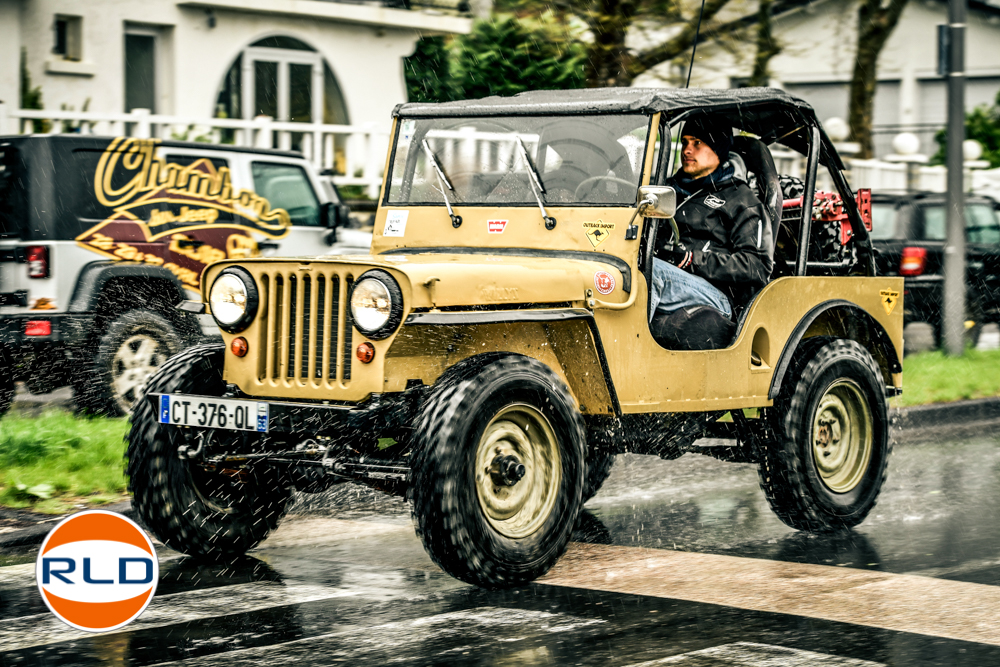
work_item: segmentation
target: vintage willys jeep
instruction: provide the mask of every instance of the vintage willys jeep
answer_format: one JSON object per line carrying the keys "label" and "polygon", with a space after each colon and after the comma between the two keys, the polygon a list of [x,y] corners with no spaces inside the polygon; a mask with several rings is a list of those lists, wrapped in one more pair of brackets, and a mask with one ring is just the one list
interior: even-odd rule
{"label": "vintage willys jeep", "polygon": [[[808,104],[776,90],[623,90],[530,92],[509,98],[398,106],[370,256],[224,261],[207,269],[203,298],[222,329],[224,343],[191,349],[169,360],[150,382],[129,434],[128,471],[135,509],[154,534],[172,548],[204,558],[228,558],[253,548],[279,524],[293,488],[312,493],[349,479],[410,498],[415,524],[428,552],[445,572],[487,588],[521,585],[546,572],[564,551],[583,503],[607,477],[615,453],[630,452],[673,458],[690,449],[759,465],[761,486],[773,510],[788,525],[811,532],[840,529],[861,523],[876,502],[890,453],[886,397],[901,391],[901,278],[876,278],[866,225],[837,155]],[[650,264],[658,227],[670,223],[675,193],[661,184],[672,171],[678,125],[705,110],[724,115],[742,135],[735,142],[754,177],[776,239],[773,278],[738,314],[736,336],[725,349],[670,350],[657,343],[649,327]],[[806,157],[798,200],[784,201],[767,145],[777,143]],[[692,444],[706,434],[734,438],[731,446],[702,447]],[[813,197],[820,166],[837,193]]]}

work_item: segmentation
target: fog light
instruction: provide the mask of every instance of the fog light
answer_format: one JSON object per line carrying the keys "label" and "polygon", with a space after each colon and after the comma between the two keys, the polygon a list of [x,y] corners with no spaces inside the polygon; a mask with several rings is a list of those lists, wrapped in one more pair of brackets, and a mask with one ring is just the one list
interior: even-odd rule
{"label": "fog light", "polygon": [[356,353],[357,357],[361,362],[366,364],[371,362],[374,358],[375,354],[375,347],[369,342],[363,342],[357,346]]}
{"label": "fog light", "polygon": [[234,339],[231,343],[231,350],[234,355],[238,357],[245,357],[249,348],[247,340],[241,336]]}
{"label": "fog light", "polygon": [[30,320],[25,322],[25,336],[50,336],[52,333],[52,323],[48,320]]}

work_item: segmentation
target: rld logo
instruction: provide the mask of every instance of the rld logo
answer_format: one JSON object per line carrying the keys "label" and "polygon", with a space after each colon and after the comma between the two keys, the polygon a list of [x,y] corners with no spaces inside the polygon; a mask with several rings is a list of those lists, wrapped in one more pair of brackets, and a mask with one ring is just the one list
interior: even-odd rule
{"label": "rld logo", "polygon": [[153,599],[158,579],[158,564],[152,543],[139,526],[122,515],[100,510],[77,513],[60,522],[48,535],[42,545],[36,563],[36,578],[41,596],[48,607],[58,618],[75,628],[86,631],[101,632],[122,628],[139,616]]}

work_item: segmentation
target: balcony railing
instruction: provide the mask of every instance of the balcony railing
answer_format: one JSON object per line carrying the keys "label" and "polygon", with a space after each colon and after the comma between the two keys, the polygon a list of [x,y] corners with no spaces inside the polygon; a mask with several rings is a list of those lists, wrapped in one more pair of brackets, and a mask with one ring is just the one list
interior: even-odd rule
{"label": "balcony railing", "polygon": [[172,116],[152,114],[147,110],[137,109],[129,113],[105,113],[70,111],[11,109],[0,101],[0,135],[45,133],[50,134],[74,133],[81,134],[188,140],[210,144],[227,144],[236,146],[298,150],[320,170],[330,170],[337,186],[363,186],[369,198],[377,197],[383,175],[384,161],[389,140],[387,124],[342,125],[275,121],[265,116],[250,120]]}

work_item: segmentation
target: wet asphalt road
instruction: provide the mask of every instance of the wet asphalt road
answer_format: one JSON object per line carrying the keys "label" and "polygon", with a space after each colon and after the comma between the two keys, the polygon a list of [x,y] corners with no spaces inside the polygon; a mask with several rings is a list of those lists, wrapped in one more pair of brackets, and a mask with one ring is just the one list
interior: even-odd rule
{"label": "wet asphalt road", "polygon": [[675,461],[623,455],[601,493],[589,503],[568,554],[544,580],[519,590],[489,593],[457,582],[433,566],[415,537],[405,503],[350,484],[300,501],[281,528],[244,562],[231,566],[204,566],[163,548],[158,596],[139,620],[118,633],[93,637],[64,626],[47,612],[35,590],[31,564],[0,567],[0,665],[340,665],[681,665],[687,667],[818,665],[1000,665],[1000,430],[1000,425],[962,441],[896,442],[888,483],[873,514],[857,530],[833,536],[813,536],[789,530],[772,515],[759,491],[755,468],[689,454]]}

